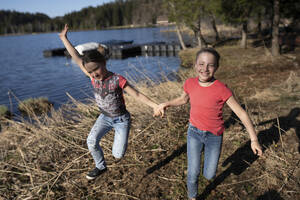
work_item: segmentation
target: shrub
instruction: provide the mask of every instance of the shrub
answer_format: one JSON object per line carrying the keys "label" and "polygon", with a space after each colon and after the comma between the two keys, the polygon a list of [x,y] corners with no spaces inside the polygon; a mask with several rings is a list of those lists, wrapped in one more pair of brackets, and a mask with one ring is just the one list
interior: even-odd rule
{"label": "shrub", "polygon": [[3,105],[0,105],[0,118],[10,118],[12,115],[10,111],[8,110],[7,106]]}
{"label": "shrub", "polygon": [[6,106],[2,105],[0,105],[0,133],[2,130],[3,129],[7,127],[7,123],[5,119],[5,118],[10,119],[12,116],[11,112],[10,112]]}
{"label": "shrub", "polygon": [[27,99],[22,102],[19,103],[18,108],[21,113],[28,116],[45,114],[45,113],[49,112],[53,105],[47,98],[43,97],[38,97],[40,98],[31,98]]}

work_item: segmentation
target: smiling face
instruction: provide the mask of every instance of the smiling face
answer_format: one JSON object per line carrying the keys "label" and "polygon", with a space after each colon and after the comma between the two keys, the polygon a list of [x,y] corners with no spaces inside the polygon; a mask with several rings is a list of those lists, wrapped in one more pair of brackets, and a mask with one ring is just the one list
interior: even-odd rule
{"label": "smiling face", "polygon": [[198,76],[200,82],[204,82],[202,83],[208,82],[213,78],[216,71],[218,67],[217,61],[215,57],[212,53],[208,52],[203,52],[199,54],[195,64],[195,69]]}
{"label": "smiling face", "polygon": [[98,80],[102,80],[105,76],[107,74],[106,63],[104,62],[89,62],[84,65],[84,66],[89,74],[90,74],[91,77]]}

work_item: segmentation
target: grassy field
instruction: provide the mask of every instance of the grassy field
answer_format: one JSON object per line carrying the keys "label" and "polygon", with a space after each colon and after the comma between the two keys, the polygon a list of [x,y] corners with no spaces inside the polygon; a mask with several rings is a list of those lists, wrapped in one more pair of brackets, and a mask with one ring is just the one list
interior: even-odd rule
{"label": "grassy field", "polygon": [[[99,112],[94,102],[83,104],[71,98],[73,102],[53,112],[48,116],[32,116],[29,120],[9,121],[10,127],[1,133],[0,148],[0,199],[90,199],[109,200],[113,199],[170,200],[176,200],[187,199],[186,193],[186,134],[189,116],[189,105],[168,109],[165,118],[152,118],[151,109],[125,95],[127,107],[132,115],[133,122],[129,140],[129,146],[125,157],[119,162],[115,161],[111,153],[113,134],[107,134],[101,141],[109,171],[94,181],[87,181],[84,174],[93,167],[93,162],[86,145],[86,137]],[[262,200],[287,199],[300,199],[300,146],[300,49],[296,48],[294,52],[288,52],[277,58],[270,56],[269,50],[264,47],[242,49],[234,44],[216,48],[222,57],[220,68],[216,74],[216,78],[226,83],[233,91],[236,97],[245,108],[253,121],[260,141],[264,149],[264,155],[259,158],[254,156],[250,148],[248,135],[244,128],[226,105],[224,109],[225,130],[222,152],[216,178],[209,182],[200,176],[199,185],[200,199],[258,199]],[[183,81],[187,78],[195,75],[191,67],[197,49],[189,49],[179,54],[183,63],[191,68],[184,68],[178,74],[179,82],[167,81],[151,87],[147,87],[142,84],[136,85],[137,88],[157,102],[163,102],[178,96],[182,90]]]}

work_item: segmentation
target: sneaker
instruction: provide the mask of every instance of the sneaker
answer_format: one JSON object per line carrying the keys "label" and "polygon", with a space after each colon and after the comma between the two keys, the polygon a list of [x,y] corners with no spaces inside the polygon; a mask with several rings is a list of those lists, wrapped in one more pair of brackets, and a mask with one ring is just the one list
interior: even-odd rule
{"label": "sneaker", "polygon": [[86,177],[88,180],[92,180],[96,178],[106,171],[107,171],[107,168],[101,169],[101,170],[97,168],[94,169],[87,174]]}

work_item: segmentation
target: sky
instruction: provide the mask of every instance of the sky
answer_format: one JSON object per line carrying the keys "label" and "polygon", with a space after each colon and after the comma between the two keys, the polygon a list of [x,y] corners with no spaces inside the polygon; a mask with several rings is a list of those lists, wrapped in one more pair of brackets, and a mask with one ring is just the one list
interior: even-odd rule
{"label": "sky", "polygon": [[0,0],[0,10],[12,10],[20,12],[38,13],[43,13],[47,15],[52,18],[54,17],[61,16],[74,11],[78,11],[82,9],[83,8],[91,6],[95,7],[103,4],[106,3],[114,1],[115,0]]}

